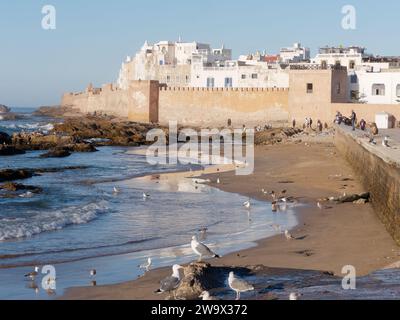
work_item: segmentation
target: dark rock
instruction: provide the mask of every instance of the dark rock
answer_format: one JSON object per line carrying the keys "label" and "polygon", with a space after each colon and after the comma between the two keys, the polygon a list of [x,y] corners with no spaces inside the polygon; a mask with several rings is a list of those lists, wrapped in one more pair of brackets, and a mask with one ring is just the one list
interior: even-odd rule
{"label": "dark rock", "polygon": [[8,134],[4,132],[0,132],[0,143],[1,145],[6,144],[10,144],[11,142],[11,138]]}
{"label": "dark rock", "polygon": [[52,149],[48,152],[39,156],[42,158],[61,158],[70,156],[71,154],[67,149],[63,148],[55,148],[57,149]]}
{"label": "dark rock", "polygon": [[1,170],[0,171],[0,182],[18,180],[30,178],[35,174],[32,170],[22,169],[3,169]]}
{"label": "dark rock", "polygon": [[29,191],[33,193],[40,193],[43,191],[42,188],[34,186],[25,185],[11,182],[9,182],[2,185],[0,185],[0,189],[10,191]]}
{"label": "dark rock", "polygon": [[0,156],[10,156],[19,154],[23,154],[26,152],[23,150],[18,149],[13,146],[7,145],[0,145]]}
{"label": "dark rock", "polygon": [[88,143],[75,143],[77,144],[73,144],[64,146],[64,149],[68,150],[70,152],[97,152],[98,150],[92,144]]}
{"label": "dark rock", "polygon": [[347,195],[334,199],[334,201],[336,201],[340,203],[353,203],[361,199],[366,201],[367,202],[369,201],[370,197],[370,193],[365,193],[361,194],[357,194]]}

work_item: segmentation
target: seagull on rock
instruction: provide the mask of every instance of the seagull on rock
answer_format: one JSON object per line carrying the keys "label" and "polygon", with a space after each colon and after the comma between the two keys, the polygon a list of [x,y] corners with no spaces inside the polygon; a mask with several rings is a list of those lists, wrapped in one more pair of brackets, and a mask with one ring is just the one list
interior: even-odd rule
{"label": "seagull on rock", "polygon": [[236,277],[234,273],[235,272],[230,272],[229,275],[228,282],[229,286],[232,290],[236,292],[236,300],[240,300],[240,294],[243,292],[253,291],[254,289],[254,287],[252,285],[241,279]]}
{"label": "seagull on rock", "polygon": [[173,273],[171,276],[164,278],[160,283],[160,288],[154,293],[156,293],[160,294],[165,292],[169,293],[177,289],[179,286],[181,282],[182,278],[180,272],[180,270],[184,268],[183,267],[179,265],[175,265],[172,267]]}
{"label": "seagull on rock", "polygon": [[220,258],[220,256],[215,253],[211,250],[205,245],[203,243],[199,242],[196,236],[192,236],[191,247],[193,251],[193,252],[199,256],[199,262],[203,261],[202,260],[202,257],[205,256],[216,258]]}
{"label": "seagull on rock", "polygon": [[30,278],[32,281],[35,280],[36,276],[37,277],[39,273],[39,267],[35,266],[34,271],[30,272],[31,273],[25,274],[26,279],[27,278]]}
{"label": "seagull on rock", "polygon": [[147,272],[149,272],[150,268],[152,265],[152,259],[150,257],[147,259],[147,263],[143,264],[139,266],[140,269],[144,269]]}

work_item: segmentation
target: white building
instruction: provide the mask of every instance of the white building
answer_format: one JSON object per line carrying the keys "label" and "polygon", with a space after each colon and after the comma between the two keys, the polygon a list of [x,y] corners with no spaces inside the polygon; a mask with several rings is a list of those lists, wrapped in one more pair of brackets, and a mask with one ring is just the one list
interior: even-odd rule
{"label": "white building", "polygon": [[205,66],[209,66],[232,59],[232,50],[228,49],[223,46],[213,50],[210,45],[197,42],[181,42],[161,41],[153,45],[148,44],[147,40],[138,53],[133,57],[128,57],[121,67],[117,81],[117,87],[124,89],[127,88],[131,80],[157,80],[169,86],[189,86],[191,77],[191,65],[193,60],[200,61]]}
{"label": "white building", "polygon": [[[356,89],[359,101],[364,103],[373,104],[400,104],[400,69],[381,69],[363,68],[356,71],[355,74],[353,83],[351,85],[353,90]],[[357,83],[355,83],[357,79]]]}
{"label": "white building", "polygon": [[338,65],[349,68],[347,70],[354,70],[357,66],[361,66],[363,62],[363,59],[367,57],[365,53],[365,48],[354,46],[349,47],[324,47],[319,49],[319,52],[315,58],[310,62],[323,66],[327,66]]}
{"label": "white building", "polygon": [[280,59],[282,63],[296,63],[308,61],[310,60],[310,49],[308,48],[302,47],[300,43],[296,43],[291,47],[281,48],[280,53]]}
{"label": "white building", "polygon": [[270,64],[263,62],[248,64],[242,61],[234,60],[236,61],[227,61],[222,65],[209,67],[193,64],[192,67],[190,86],[195,87],[222,88],[271,88],[276,87],[285,88],[289,87],[289,75],[287,70],[281,69],[279,65],[271,66]]}

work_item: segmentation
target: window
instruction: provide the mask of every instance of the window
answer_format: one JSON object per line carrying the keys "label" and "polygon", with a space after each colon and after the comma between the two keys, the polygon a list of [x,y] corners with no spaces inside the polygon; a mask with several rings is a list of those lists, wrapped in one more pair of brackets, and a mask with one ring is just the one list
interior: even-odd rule
{"label": "window", "polygon": [[170,82],[170,76],[168,74],[167,78],[167,82]]}
{"label": "window", "polygon": [[207,88],[214,88],[215,79],[211,77],[209,78],[207,78]]}
{"label": "window", "polygon": [[242,74],[241,76],[241,80],[242,78],[243,80],[246,79],[246,75],[244,74]]}
{"label": "window", "polygon": [[340,60],[336,60],[338,61],[335,61],[335,65],[336,67],[340,67],[341,65],[341,64]]}
{"label": "window", "polygon": [[313,93],[313,84],[311,83],[307,83],[307,93]]}
{"label": "window", "polygon": [[357,84],[358,82],[358,76],[355,74],[354,74],[350,76],[350,82],[353,84]]}
{"label": "window", "polygon": [[252,79],[258,79],[258,74],[253,74],[251,75]]}
{"label": "window", "polygon": [[189,81],[189,76],[187,74],[185,78],[186,79],[186,83],[190,82]]}
{"label": "window", "polygon": [[375,96],[385,96],[385,85],[383,84],[373,84],[372,89],[372,95]]}
{"label": "window", "polygon": [[400,97],[400,85],[399,83],[396,87],[396,96],[399,97]]}
{"label": "window", "polygon": [[354,69],[355,67],[355,62],[356,61],[352,60],[349,62],[349,69]]}
{"label": "window", "polygon": [[232,88],[233,84],[232,78],[225,78],[225,87],[228,88]]}
{"label": "window", "polygon": [[327,62],[328,61],[324,60],[322,62],[321,60],[321,65],[322,69],[327,69]]}

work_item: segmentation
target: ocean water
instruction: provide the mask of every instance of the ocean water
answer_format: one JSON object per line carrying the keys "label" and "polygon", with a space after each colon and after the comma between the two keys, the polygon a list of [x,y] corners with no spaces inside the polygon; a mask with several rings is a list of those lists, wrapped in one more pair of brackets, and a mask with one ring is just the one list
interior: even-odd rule
{"label": "ocean water", "polygon": [[[255,245],[254,241],[277,234],[271,224],[280,224],[283,229],[295,227],[297,221],[291,207],[281,214],[272,213],[270,203],[253,201],[253,207],[249,213],[241,205],[247,198],[206,186],[195,178],[159,178],[159,173],[189,171],[189,167],[180,165],[164,165],[150,166],[143,155],[134,152],[136,148],[112,147],[101,147],[97,153],[76,153],[65,159],[40,158],[42,151],[29,152],[23,155],[0,158],[0,168],[63,168],[73,166],[78,169],[45,173],[20,182],[43,188],[43,193],[33,195],[20,193],[13,198],[0,197],[0,299],[49,299],[45,291],[34,289],[39,285],[25,280],[23,275],[32,270],[34,266],[53,265],[57,268],[57,295],[61,294],[66,287],[90,285],[89,269],[94,268],[98,269],[97,284],[108,284],[135,279],[142,272],[136,267],[149,256],[153,257],[155,267],[168,266],[177,262],[184,263],[195,259],[189,245],[191,237],[204,227],[209,229],[203,240],[221,255]],[[23,110],[24,118],[16,121],[0,121],[0,131],[14,132],[21,130],[48,130],[54,120],[44,117],[32,117],[29,110]],[[151,199],[143,200],[143,192],[150,193]],[[116,195],[113,191],[114,186],[120,190]],[[202,168],[191,166],[193,170]]]}

